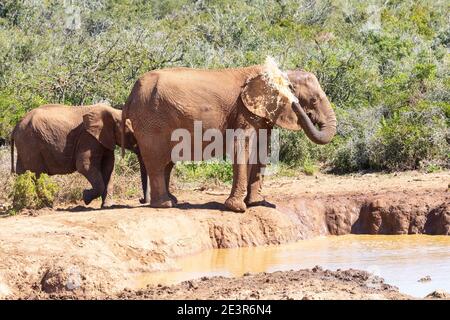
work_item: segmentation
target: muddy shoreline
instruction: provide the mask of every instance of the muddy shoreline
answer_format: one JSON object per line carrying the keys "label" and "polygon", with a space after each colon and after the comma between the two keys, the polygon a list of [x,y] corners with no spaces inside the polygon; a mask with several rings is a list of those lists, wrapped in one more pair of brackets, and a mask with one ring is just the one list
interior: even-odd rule
{"label": "muddy shoreline", "polygon": [[246,300],[270,299],[281,300],[353,299],[401,300],[413,299],[413,297],[400,293],[396,287],[385,283],[383,279],[364,271],[351,269],[334,271],[324,270],[318,266],[314,268],[290,271],[267,273],[246,274],[242,277],[232,278],[219,276],[215,277],[206,277],[182,282],[175,285],[164,285],[148,286],[144,289],[135,290],[127,289],[113,295],[91,295],[80,292],[63,292],[48,294],[41,291],[35,291],[28,295],[18,297],[22,299],[125,299],[178,300],[191,299],[212,300],[216,299],[225,300],[241,299]]}
{"label": "muddy shoreline", "polygon": [[[91,208],[75,207],[35,212],[33,217],[24,215],[0,219],[0,298],[130,298],[147,295],[149,299],[159,296],[168,298],[182,297],[185,284],[181,284],[165,293],[153,288],[139,291],[132,287],[132,279],[139,273],[170,269],[174,267],[174,258],[214,248],[227,248],[286,243],[322,235],[365,234],[450,234],[450,195],[448,188],[449,172],[428,175],[415,173],[358,177],[335,177],[325,176],[269,181],[264,190],[271,205],[250,208],[244,215],[225,211],[222,203],[226,196],[226,189],[180,191],[176,193],[181,202],[177,209],[154,209],[130,204],[107,210],[95,210],[95,203]],[[302,297],[291,294],[292,298],[322,298],[320,292],[327,292],[327,286],[339,288],[339,278],[349,276],[343,271],[323,271],[317,272],[300,270],[301,279],[311,284],[309,293],[305,291]],[[292,292],[299,290],[290,279],[291,273],[275,273],[233,279],[223,278],[206,280],[206,286],[217,286],[221,288],[245,286],[245,279],[254,279],[248,285],[259,286],[272,276],[281,287],[294,285]],[[352,276],[352,280],[337,291],[344,293],[349,283],[357,294],[352,297],[358,299],[369,298],[374,294],[380,298],[392,298],[382,287],[375,293],[362,282]],[[352,295],[340,295],[333,291],[327,298],[350,299]],[[234,298],[218,291],[217,298]],[[409,298],[397,292],[398,296],[392,295],[393,299]],[[268,297],[266,293],[259,292],[260,297]],[[199,293],[198,298],[207,298]],[[281,293],[273,297],[282,298]]]}

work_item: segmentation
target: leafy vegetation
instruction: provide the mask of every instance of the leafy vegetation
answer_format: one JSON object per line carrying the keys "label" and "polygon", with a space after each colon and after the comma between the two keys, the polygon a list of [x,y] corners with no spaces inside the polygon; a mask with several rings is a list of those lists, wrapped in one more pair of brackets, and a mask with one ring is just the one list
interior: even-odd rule
{"label": "leafy vegetation", "polygon": [[38,179],[35,174],[27,170],[24,174],[17,176],[14,182],[10,196],[12,199],[12,207],[10,211],[12,214],[26,208],[27,209],[38,209],[46,207],[52,207],[58,190],[57,185],[45,174],[41,174]]}
{"label": "leafy vegetation", "polygon": [[228,161],[216,160],[197,163],[198,162],[188,162],[180,164],[175,167],[175,173],[178,178],[182,181],[205,180],[230,183],[232,182],[233,172],[231,162]]}
{"label": "leafy vegetation", "polygon": [[[315,166],[341,173],[363,170],[392,170],[441,168],[450,166],[450,90],[448,49],[450,38],[447,1],[420,1],[258,0],[249,1],[231,0],[158,0],[142,1],[120,0],[80,0],[66,1],[2,0],[0,4],[0,136],[7,137],[15,123],[29,110],[43,103],[88,104],[99,101],[108,101],[113,105],[123,104],[138,76],[149,70],[174,66],[213,68],[235,67],[262,63],[268,54],[276,58],[284,69],[300,68],[316,73],[338,116],[338,134],[331,144],[324,146],[313,145],[301,132],[283,132],[280,158],[286,165],[303,167],[306,172]],[[214,163],[209,170],[203,164],[197,170],[189,164],[176,171],[183,176],[196,175],[199,170],[223,180],[231,179],[228,173]]]}

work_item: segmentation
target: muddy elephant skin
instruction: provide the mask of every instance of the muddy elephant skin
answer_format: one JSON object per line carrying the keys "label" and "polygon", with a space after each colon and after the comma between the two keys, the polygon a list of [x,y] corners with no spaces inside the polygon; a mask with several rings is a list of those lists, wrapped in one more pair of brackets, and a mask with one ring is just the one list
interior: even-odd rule
{"label": "muddy elephant skin", "polygon": [[[37,174],[45,173],[50,175],[63,174],[69,174],[77,171],[85,177],[92,184],[92,189],[83,191],[83,201],[88,204],[97,197],[102,197],[102,206],[106,207],[112,205],[111,198],[113,188],[112,175],[114,167],[114,151],[116,144],[121,144],[121,111],[102,104],[74,107],[55,104],[51,105],[44,105],[32,110],[15,126],[11,138],[11,159],[12,171],[21,174],[28,170]],[[137,146],[132,130],[131,124],[128,120],[124,127],[124,148],[137,152]],[[14,144],[17,150],[17,157],[16,168],[14,168]]]}
{"label": "muddy elephant skin", "polygon": [[[315,143],[326,144],[331,140],[336,131],[336,118],[330,103],[315,76],[302,70],[287,71],[285,74],[290,84],[289,89],[299,102],[268,96],[272,90],[265,90],[269,86],[264,83],[266,68],[262,65],[234,69],[208,70],[180,68],[157,70],[146,73],[136,82],[123,109],[122,120],[131,119],[141,154],[150,179],[151,191],[151,207],[171,207],[175,205],[175,198],[168,190],[171,169],[175,166],[171,156],[171,151],[178,142],[171,141],[171,134],[177,129],[186,129],[194,136],[194,121],[201,121],[203,132],[209,129],[218,129],[224,137],[227,129],[261,130],[265,128],[269,132],[275,126],[293,130],[304,130],[306,135]],[[262,203],[264,200],[260,194],[262,178],[261,169],[265,166],[259,161],[255,164],[233,162],[233,183],[231,194],[224,204],[228,209],[238,212],[244,212],[248,206]],[[277,104],[264,104],[268,101],[277,101]],[[208,145],[203,142],[203,149]],[[246,149],[248,155],[248,145]]]}

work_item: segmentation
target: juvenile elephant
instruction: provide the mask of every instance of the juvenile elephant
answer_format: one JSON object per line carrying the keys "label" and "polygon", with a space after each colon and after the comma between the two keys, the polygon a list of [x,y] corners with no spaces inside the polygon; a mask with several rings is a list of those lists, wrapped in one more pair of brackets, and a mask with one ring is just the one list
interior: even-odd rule
{"label": "juvenile elephant", "polygon": [[[122,124],[127,118],[132,121],[135,134],[145,166],[149,175],[151,188],[151,207],[170,207],[174,205],[175,199],[168,190],[170,174],[174,164],[171,157],[171,152],[178,142],[171,139],[174,130],[182,128],[194,135],[195,121],[201,121],[203,130],[216,128],[225,136],[227,129],[254,129],[258,131],[265,129],[269,131],[275,126],[295,130],[303,130],[312,141],[319,144],[327,144],[336,133],[336,120],[334,112],[316,77],[311,73],[296,69],[283,74],[279,69],[273,71],[274,67],[270,62],[263,65],[232,69],[207,70],[184,68],[176,68],[152,71],[145,74],[136,82],[123,109]],[[253,164],[233,162],[233,183],[231,194],[225,203],[226,207],[237,212],[244,212],[247,206],[260,203],[263,199],[260,193],[262,180],[261,169],[265,165],[260,162]],[[275,78],[270,75],[274,72],[282,73],[284,84],[277,87]]]}
{"label": "juvenile elephant", "polygon": [[[102,207],[110,206],[113,185],[111,176],[114,168],[114,148],[117,143],[125,148],[137,152],[137,146],[129,120],[121,127],[121,111],[102,104],[72,107],[54,104],[52,105],[44,105],[29,112],[15,127],[12,134],[11,147],[11,161],[12,171],[22,175],[27,169],[37,174],[45,173],[51,175],[72,173],[77,171],[87,178],[93,189],[83,191],[83,201],[88,204],[97,197],[102,196]],[[17,149],[17,158],[16,169],[14,169],[14,143]],[[122,129],[124,134],[121,141]]]}

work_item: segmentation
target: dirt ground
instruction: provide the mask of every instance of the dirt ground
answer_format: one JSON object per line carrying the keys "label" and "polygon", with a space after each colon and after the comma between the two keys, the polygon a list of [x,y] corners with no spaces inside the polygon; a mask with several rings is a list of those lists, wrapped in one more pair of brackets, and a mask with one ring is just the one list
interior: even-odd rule
{"label": "dirt ground", "polygon": [[281,271],[269,273],[246,274],[242,277],[232,278],[219,276],[215,277],[203,277],[199,279],[185,281],[179,284],[167,286],[163,285],[149,286],[144,289],[134,290],[126,289],[114,295],[97,295],[93,296],[85,295],[77,295],[70,292],[49,295],[39,291],[35,291],[25,298],[30,299],[50,298],[61,299],[141,299],[164,300],[168,299],[231,300],[237,299],[248,300],[263,299],[272,300],[327,300],[332,299],[347,300],[351,299],[380,300],[402,300],[415,298],[398,292],[397,288],[385,283],[383,279],[366,272],[354,269],[334,271],[324,270],[317,266],[312,269],[306,269],[295,271]]}
{"label": "dirt ground", "polygon": [[359,299],[375,299],[379,300],[392,299],[410,299],[411,297],[398,292],[397,288],[384,283],[383,279],[373,276],[367,272],[356,270],[330,271],[317,268],[285,272],[260,273],[239,278],[229,278],[221,277],[205,278],[192,281],[186,281],[178,285],[166,287],[162,286],[156,287],[149,287],[145,290],[127,291],[117,295],[121,299],[265,299],[288,300]]}
{"label": "dirt ground", "polygon": [[223,187],[174,190],[180,201],[176,209],[154,209],[137,205],[137,201],[128,202],[106,210],[99,210],[97,202],[86,208],[80,205],[25,213],[17,216],[0,218],[0,298],[200,298],[241,298],[320,299],[324,298],[347,299],[397,299],[410,298],[362,271],[340,271],[306,270],[260,274],[239,278],[216,278],[192,281],[169,287],[151,287],[140,291],[132,287],[133,279],[139,273],[173,269],[174,258],[214,248],[225,248],[286,243],[321,235],[336,235],[352,233],[387,234],[410,234],[415,233],[450,234],[450,171],[427,174],[416,172],[407,172],[398,174],[374,174],[343,176],[318,175],[266,180],[264,190],[268,203],[264,206],[250,207],[244,215],[226,211],[222,204],[230,189]]}

